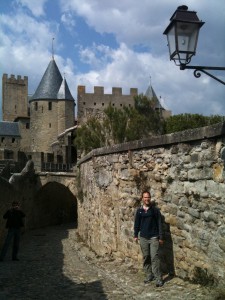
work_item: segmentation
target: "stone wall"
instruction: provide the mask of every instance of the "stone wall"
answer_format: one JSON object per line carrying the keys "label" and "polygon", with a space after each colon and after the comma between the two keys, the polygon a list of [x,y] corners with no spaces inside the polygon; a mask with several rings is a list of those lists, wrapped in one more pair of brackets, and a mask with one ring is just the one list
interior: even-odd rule
{"label": "stone wall", "polygon": [[28,92],[28,77],[26,76],[25,75],[23,79],[19,74],[16,79],[15,75],[11,75],[9,78],[7,74],[3,74],[2,81],[2,107],[3,121],[12,121],[12,122],[18,117],[27,116],[28,112],[27,98]]}
{"label": "stone wall", "polygon": [[120,110],[124,106],[134,106],[134,96],[138,96],[138,88],[130,88],[130,94],[126,95],[122,94],[122,88],[116,87],[112,87],[112,94],[104,94],[104,87],[96,86],[94,88],[94,93],[86,93],[85,86],[78,86],[77,89],[78,113],[78,120],[79,124],[85,123],[91,116],[95,116],[100,119],[102,119],[103,112],[110,104]]}
{"label": "stone wall", "polygon": [[74,174],[52,173],[51,175],[48,173],[37,173],[31,176],[18,177],[24,172],[19,173],[14,173],[15,181],[10,184],[8,180],[1,177],[0,178],[0,250],[6,233],[5,225],[6,220],[2,218],[3,215],[11,206],[12,201],[16,200],[21,203],[21,209],[26,213],[25,224],[25,231],[32,229],[65,223],[72,223],[76,224],[77,220],[77,204],[76,193],[75,176]]}
{"label": "stone wall", "polygon": [[31,151],[36,152],[41,152],[48,153],[52,152],[52,143],[56,142],[58,135],[65,131],[65,130],[74,126],[74,101],[68,100],[56,100],[52,101],[44,100],[40,100],[36,101],[31,101],[30,104],[31,118],[30,127],[31,147]]}
{"label": "stone wall", "polygon": [[31,147],[31,151],[36,152],[51,152],[51,143],[55,142],[57,138],[58,134],[58,118],[57,120],[58,112],[58,105],[57,100],[51,102],[53,107],[49,107],[49,101],[42,101],[34,101],[30,102],[31,120],[30,125]]}
{"label": "stone wall", "polygon": [[7,149],[9,148],[13,150],[19,149],[20,145],[20,137],[16,137],[6,136],[5,137],[1,137],[0,141],[0,145],[1,149]]}
{"label": "stone wall", "polygon": [[31,151],[30,146],[30,138],[31,140],[30,131],[30,120],[27,116],[27,118],[20,118],[18,119],[19,127],[21,138],[20,144],[19,151],[28,152],[30,152]]}
{"label": "stone wall", "polygon": [[58,135],[63,133],[65,130],[74,126],[74,107],[75,105],[73,100],[59,100],[57,106],[58,104],[58,113],[57,117],[58,123]]}
{"label": "stone wall", "polygon": [[164,218],[165,244],[161,251],[164,272],[172,272],[174,267],[177,275],[183,278],[193,278],[197,269],[203,270],[207,276],[213,275],[217,279],[225,277],[225,213],[224,154],[225,131],[223,123],[212,126],[123,144],[108,148],[103,148],[94,150],[79,162],[79,174],[78,229],[81,236],[98,255],[111,255],[141,265],[141,255],[139,247],[133,240],[133,223],[136,207],[140,205],[140,195],[142,190],[147,187],[150,191]]}

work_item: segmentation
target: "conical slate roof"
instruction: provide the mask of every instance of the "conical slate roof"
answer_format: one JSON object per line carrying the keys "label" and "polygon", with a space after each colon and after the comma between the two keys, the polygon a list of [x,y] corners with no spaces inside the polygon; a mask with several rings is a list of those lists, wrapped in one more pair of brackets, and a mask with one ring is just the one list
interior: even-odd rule
{"label": "conical slate roof", "polygon": [[62,82],[59,90],[57,95],[57,99],[69,100],[73,100],[74,102],[74,100],[73,96],[72,96],[68,86],[67,83],[66,79],[64,78]]}
{"label": "conical slate roof", "polygon": [[52,59],[49,64],[45,72],[37,89],[30,101],[34,100],[51,99],[57,99],[57,95],[59,91],[62,81],[63,80],[59,70],[54,59]]}
{"label": "conical slate roof", "polygon": [[149,100],[150,98],[150,100],[154,98],[155,102],[156,100],[155,107],[157,109],[164,109],[161,104],[151,84],[150,84],[147,89],[145,95]]}
{"label": "conical slate roof", "polygon": [[150,84],[147,89],[145,95],[147,98],[152,99],[153,98],[157,98],[157,96],[154,90],[151,85],[152,84]]}

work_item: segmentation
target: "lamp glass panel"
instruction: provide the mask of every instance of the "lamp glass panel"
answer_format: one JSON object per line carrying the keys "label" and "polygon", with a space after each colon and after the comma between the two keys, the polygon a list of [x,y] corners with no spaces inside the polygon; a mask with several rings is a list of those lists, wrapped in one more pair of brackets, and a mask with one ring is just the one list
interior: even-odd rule
{"label": "lamp glass panel", "polygon": [[189,61],[191,57],[195,54],[197,42],[199,28],[199,24],[194,24],[182,22],[177,22],[177,34],[178,50],[181,62],[184,63]]}
{"label": "lamp glass panel", "polygon": [[171,59],[172,57],[173,56],[176,49],[175,33],[175,28],[173,25],[167,34],[168,45],[169,49],[170,57]]}
{"label": "lamp glass panel", "polygon": [[194,24],[181,22],[177,22],[177,29],[178,43],[178,47],[179,51],[195,52],[196,48],[197,40],[198,36],[199,26],[198,24]]}

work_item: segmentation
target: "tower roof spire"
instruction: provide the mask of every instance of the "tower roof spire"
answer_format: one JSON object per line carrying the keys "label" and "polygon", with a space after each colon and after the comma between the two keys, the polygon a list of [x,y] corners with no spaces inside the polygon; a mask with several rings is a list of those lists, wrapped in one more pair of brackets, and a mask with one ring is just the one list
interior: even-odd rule
{"label": "tower roof spire", "polygon": [[54,40],[54,36],[52,39],[52,58],[54,61],[54,46],[53,42]]}
{"label": "tower roof spire", "polygon": [[39,85],[31,99],[31,100],[50,99],[57,99],[57,94],[61,85],[63,79],[58,68],[54,59],[52,59],[49,63],[49,64],[43,76]]}
{"label": "tower roof spire", "polygon": [[161,104],[152,86],[151,79],[151,75],[150,77],[150,83],[146,91],[145,96],[150,100],[154,99],[155,103],[155,108],[158,109],[164,109]]}

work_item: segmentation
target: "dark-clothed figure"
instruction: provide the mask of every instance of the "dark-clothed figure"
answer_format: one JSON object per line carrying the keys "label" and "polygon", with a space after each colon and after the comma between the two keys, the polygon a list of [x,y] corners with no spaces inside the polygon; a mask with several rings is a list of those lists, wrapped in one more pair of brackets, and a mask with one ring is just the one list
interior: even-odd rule
{"label": "dark-clothed figure", "polygon": [[25,215],[20,209],[19,204],[16,200],[12,204],[12,208],[8,210],[7,211],[3,216],[4,219],[7,219],[6,224],[6,228],[8,228],[8,232],[1,252],[0,257],[0,261],[3,261],[4,258],[10,245],[11,240],[13,239],[12,260],[17,261],[19,260],[17,255],[18,255],[20,239],[20,233],[21,229],[24,225],[24,221]]}
{"label": "dark-clothed figure", "polygon": [[142,199],[143,205],[137,209],[135,217],[134,228],[134,238],[137,243],[138,239],[138,235],[140,235],[140,246],[142,251],[143,257],[143,267],[146,274],[146,278],[144,282],[147,283],[151,281],[156,280],[156,286],[159,287],[163,286],[162,275],[160,269],[160,264],[158,252],[159,252],[159,245],[164,243],[163,242],[162,223],[160,210],[156,207],[152,205],[151,198],[151,194],[146,191],[142,193]]}

